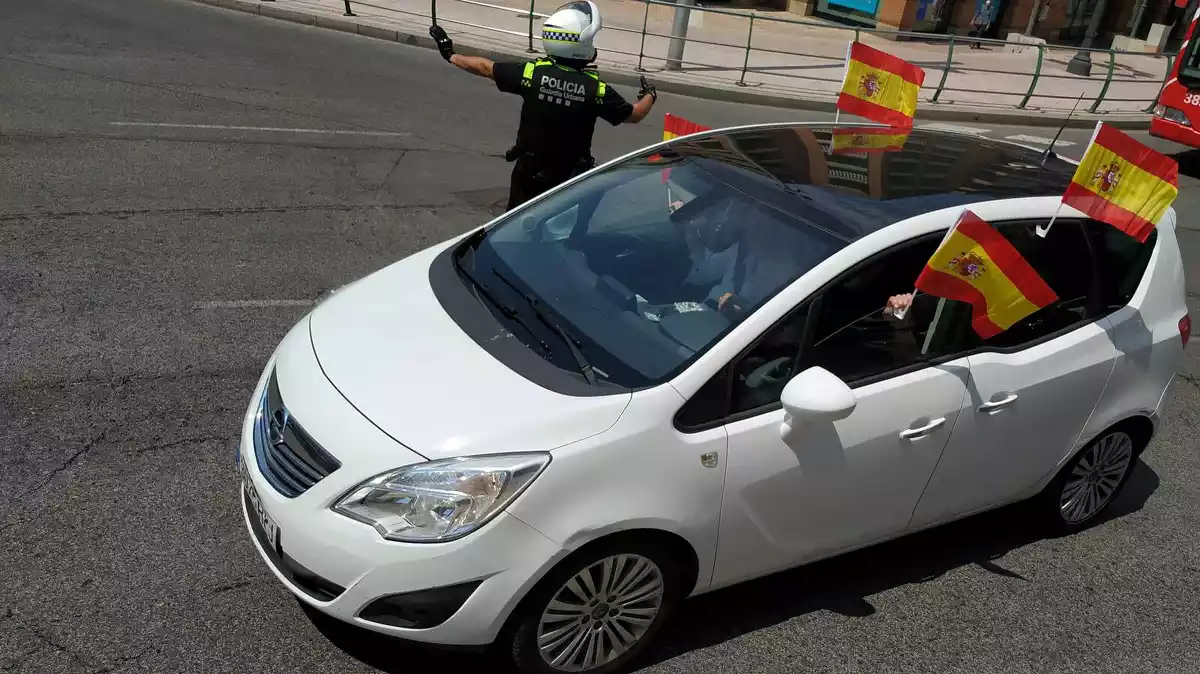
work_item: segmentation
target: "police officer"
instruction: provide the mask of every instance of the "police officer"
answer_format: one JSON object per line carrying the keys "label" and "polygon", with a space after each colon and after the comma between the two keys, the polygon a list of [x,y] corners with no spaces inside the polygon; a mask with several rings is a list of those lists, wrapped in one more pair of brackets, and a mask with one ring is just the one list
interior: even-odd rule
{"label": "police officer", "polygon": [[602,27],[599,9],[592,0],[577,0],[561,6],[543,23],[542,42],[548,57],[526,62],[494,62],[489,59],[456,54],[451,40],[439,25],[431,26],[430,32],[443,58],[465,71],[494,80],[499,91],[520,95],[523,101],[516,144],[506,155],[507,161],[515,161],[510,187],[509,210],[595,166],[591,147],[596,118],[601,118],[615,126],[625,123],[638,123],[647,116],[657,99],[656,89],[643,78],[638,102],[631,104],[600,79],[593,66],[597,52],[593,44],[595,36]]}

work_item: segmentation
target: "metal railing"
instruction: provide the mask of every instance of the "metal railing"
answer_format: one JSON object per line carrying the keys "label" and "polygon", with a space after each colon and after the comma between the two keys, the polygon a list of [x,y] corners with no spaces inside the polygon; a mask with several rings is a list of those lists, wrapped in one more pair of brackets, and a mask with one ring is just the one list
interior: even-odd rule
{"label": "metal railing", "polygon": [[[643,5],[641,28],[606,24],[604,32],[637,35],[637,52],[608,45],[599,46],[601,61],[617,65],[631,65],[636,57],[635,71],[648,72],[647,61],[662,61],[665,69],[680,70],[685,66],[713,71],[737,72],[736,86],[763,86],[765,82],[747,82],[747,74],[827,84],[830,94],[840,87],[843,75],[840,69],[833,77],[822,77],[810,71],[803,74],[787,72],[789,65],[752,65],[752,55],[804,58],[810,65],[795,64],[791,69],[836,69],[845,61],[845,54],[809,53],[763,45],[761,36],[764,25],[788,26],[796,29],[840,33],[859,42],[865,34],[896,41],[900,44],[919,42],[925,45],[944,43],[946,53],[936,66],[928,65],[926,70],[941,70],[935,86],[929,86],[930,78],[921,89],[933,92],[926,100],[937,105],[946,93],[984,94],[1007,99],[1011,109],[1026,109],[1032,99],[1081,100],[1080,93],[1038,92],[1039,83],[1053,85],[1056,80],[1091,83],[1097,80],[1067,73],[1046,71],[1047,56],[1062,53],[1065,57],[1084,50],[1104,65],[1104,75],[1097,94],[1082,93],[1082,101],[1090,101],[1089,112],[1098,112],[1102,103],[1132,103],[1137,105],[1105,112],[1150,112],[1169,76],[1174,56],[1106,49],[1088,49],[950,35],[886,30],[772,16],[750,11],[688,6],[688,11],[745,20],[745,39],[736,43],[652,31],[651,12],[655,6],[677,10],[676,3],[663,0],[639,0]],[[443,4],[450,3],[517,14],[523,21],[522,31],[437,15],[437,0],[431,0],[428,12],[412,11],[359,0],[353,0],[353,5],[391,13],[420,17],[436,22],[459,25],[522,39],[528,53],[536,53],[535,42],[540,36],[535,20],[549,16],[536,10],[536,0],[518,6],[471,0],[442,0]],[[954,61],[956,49],[965,43],[1037,51],[1031,71],[1009,71],[988,67],[972,67]],[[736,63],[716,63],[647,53],[647,38],[670,41],[683,40],[685,45],[694,44],[739,52]],[[1016,90],[996,90],[952,85],[951,74],[973,73],[1026,77],[1029,83]],[[1134,57],[1163,63],[1163,77],[1117,77],[1118,57]],[[1134,83],[1146,86],[1147,95],[1119,97],[1108,96],[1113,84]],[[350,16],[352,0],[341,0]],[[813,62],[828,61],[828,66],[811,66]],[[614,55],[626,56],[629,60],[613,60]],[[799,31],[794,37],[805,37]],[[756,34],[761,42],[756,47]]]}

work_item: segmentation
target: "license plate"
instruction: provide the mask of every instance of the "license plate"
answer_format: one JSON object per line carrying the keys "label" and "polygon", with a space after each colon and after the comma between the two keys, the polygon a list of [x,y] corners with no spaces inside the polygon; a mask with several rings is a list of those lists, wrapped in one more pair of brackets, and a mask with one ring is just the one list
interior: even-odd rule
{"label": "license plate", "polygon": [[250,516],[257,519],[266,537],[268,545],[274,550],[279,550],[279,529],[266,511],[256,489],[251,481],[245,461],[243,459],[242,466],[243,487],[247,495],[247,499],[251,506]]}

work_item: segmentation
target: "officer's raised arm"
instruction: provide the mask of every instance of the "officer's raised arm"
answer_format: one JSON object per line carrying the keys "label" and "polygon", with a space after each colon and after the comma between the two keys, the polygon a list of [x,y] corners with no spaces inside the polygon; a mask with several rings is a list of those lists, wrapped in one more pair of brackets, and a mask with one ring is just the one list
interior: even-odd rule
{"label": "officer's raised arm", "polygon": [[639,99],[632,107],[632,111],[623,123],[635,124],[638,123],[648,115],[657,100],[657,93],[655,87],[650,84],[643,75],[641,78],[641,88],[638,93]]}
{"label": "officer's raised arm", "polygon": [[443,58],[452,64],[470,73],[491,79],[494,77],[494,62],[486,58],[461,55],[455,53],[453,43],[443,28],[436,24],[430,27],[430,34]]}
{"label": "officer's raised arm", "polygon": [[494,68],[495,64],[492,60],[482,57],[476,57],[454,54],[450,60],[451,63],[468,72],[485,78],[494,79]]}

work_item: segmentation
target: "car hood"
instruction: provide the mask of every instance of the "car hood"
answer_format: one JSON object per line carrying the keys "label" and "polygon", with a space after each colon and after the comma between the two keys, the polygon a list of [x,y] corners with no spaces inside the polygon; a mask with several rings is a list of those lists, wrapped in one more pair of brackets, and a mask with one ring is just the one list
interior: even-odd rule
{"label": "car hood", "polygon": [[614,425],[631,398],[630,393],[576,397],[553,392],[526,379],[486,352],[445,313],[429,285],[429,265],[453,241],[419,253],[344,287],[314,309],[310,322],[312,345],[325,376],[354,407],[398,442],[429,459],[502,452],[549,450],[601,433]]}

